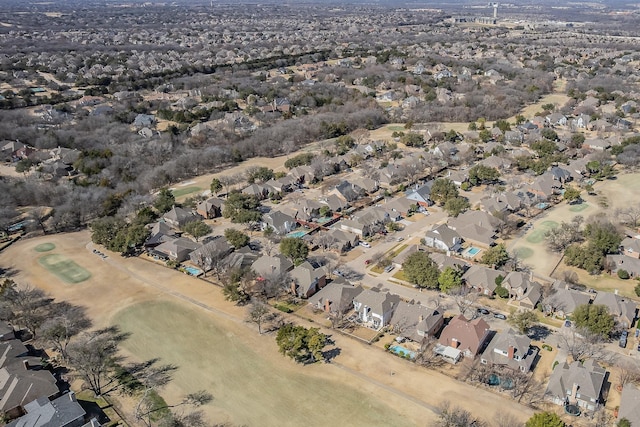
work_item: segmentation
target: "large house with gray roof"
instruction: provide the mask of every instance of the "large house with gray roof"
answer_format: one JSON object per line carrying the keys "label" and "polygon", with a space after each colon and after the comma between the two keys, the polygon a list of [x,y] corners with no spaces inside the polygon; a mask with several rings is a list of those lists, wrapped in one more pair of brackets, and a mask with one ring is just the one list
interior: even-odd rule
{"label": "large house with gray roof", "polygon": [[505,332],[499,332],[492,338],[487,347],[481,356],[481,363],[493,366],[502,366],[513,370],[520,371],[525,373],[530,371],[537,355],[538,351],[531,346],[531,339],[524,335],[518,335],[511,328]]}
{"label": "large house with gray roof", "polygon": [[439,332],[444,323],[444,318],[442,312],[436,309],[427,308],[418,303],[409,303],[400,301],[394,312],[390,322],[390,326],[394,333],[418,343],[422,341],[425,337],[434,336]]}
{"label": "large house with gray roof", "polygon": [[598,408],[602,400],[602,391],[607,374],[606,370],[599,366],[592,358],[583,363],[578,360],[570,364],[566,362],[561,363],[553,369],[545,394],[552,402],[558,405],[571,404],[575,404],[584,409],[592,411]]}
{"label": "large house with gray roof", "polygon": [[442,224],[425,233],[425,245],[440,250],[458,252],[461,246],[462,239],[458,233],[447,225],[446,224]]}
{"label": "large house with gray roof", "polygon": [[637,304],[633,301],[627,298],[617,294],[608,292],[598,292],[592,304],[605,305],[608,309],[610,314],[614,316],[614,318],[619,325],[624,328],[630,328],[637,316]]}
{"label": "large house with gray roof", "polygon": [[77,401],[75,393],[71,392],[49,401],[46,397],[39,398],[25,405],[24,407],[26,414],[8,424],[7,427],[79,427],[83,426],[86,413],[82,407]]}
{"label": "large house with gray roof", "polygon": [[352,308],[354,299],[364,290],[361,286],[355,286],[343,280],[336,279],[324,287],[309,299],[309,304],[318,309],[335,316],[344,314]]}
{"label": "large house with gray roof", "polygon": [[552,314],[557,317],[564,318],[571,315],[578,306],[589,304],[591,299],[589,295],[580,291],[569,288],[568,284],[556,280],[552,286],[552,294],[544,300],[543,307],[547,314]]}
{"label": "large house with gray roof", "polygon": [[353,302],[354,308],[357,314],[358,320],[366,326],[376,330],[380,329],[387,325],[390,321],[394,311],[397,307],[400,301],[399,296],[388,293],[384,293],[374,289],[366,289],[354,298]]}
{"label": "large house with gray roof", "polygon": [[496,280],[500,277],[505,278],[506,273],[502,271],[493,269],[479,264],[473,264],[462,276],[468,287],[478,290],[476,291],[488,296],[492,296],[495,292],[497,285]]}
{"label": "large house with gray roof", "polygon": [[324,287],[326,284],[326,271],[324,267],[314,267],[310,262],[306,261],[295,267],[290,273],[290,277],[292,281],[291,286],[292,293],[301,298],[308,298]]}

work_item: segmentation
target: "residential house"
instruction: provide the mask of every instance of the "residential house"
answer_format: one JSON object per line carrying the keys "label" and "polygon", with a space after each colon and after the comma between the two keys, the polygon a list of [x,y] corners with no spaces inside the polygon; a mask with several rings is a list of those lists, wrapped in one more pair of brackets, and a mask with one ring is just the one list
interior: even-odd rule
{"label": "residential house", "polygon": [[420,186],[406,192],[406,198],[416,204],[423,207],[428,207],[434,204],[430,199],[430,194],[434,181],[432,180]]}
{"label": "residential house", "polygon": [[558,126],[563,126],[567,125],[567,117],[560,113],[553,113],[546,116],[545,120],[547,124],[553,127]]}
{"label": "residential house", "polygon": [[553,174],[546,172],[541,175],[535,178],[533,182],[527,189],[527,191],[532,193],[537,196],[542,200],[547,200],[553,196],[559,193],[561,188],[562,188],[562,184],[555,180]]}
{"label": "residential house", "polygon": [[144,245],[147,250],[154,248],[159,245],[165,242],[171,241],[178,237],[174,229],[165,222],[161,221],[147,225],[151,227],[151,231],[149,236],[145,242]]}
{"label": "residential house", "polygon": [[635,302],[625,297],[621,296],[616,293],[604,292],[598,292],[593,302],[594,305],[604,305],[608,308],[609,312],[620,326],[626,329],[632,326],[637,315],[637,306]]}
{"label": "residential house", "polygon": [[523,200],[515,192],[506,192],[481,200],[481,209],[491,214],[519,211],[524,205]]}
{"label": "residential house", "polygon": [[263,255],[254,262],[251,267],[254,272],[260,277],[279,276],[285,274],[293,269],[293,263],[283,255],[279,254],[280,255],[271,256]]}
{"label": "residential house", "polygon": [[494,168],[500,171],[504,171],[511,168],[511,161],[508,159],[500,156],[492,155],[487,157],[479,162],[478,163],[488,167]]}
{"label": "residential house", "polygon": [[314,295],[309,298],[309,304],[318,309],[335,316],[344,314],[353,307],[353,301],[364,289],[360,286],[354,286],[346,281],[334,280],[320,290]]}
{"label": "residential house", "polygon": [[545,394],[555,405],[575,404],[584,409],[591,411],[596,410],[602,401],[602,392],[607,374],[606,370],[599,366],[592,358],[583,363],[580,361],[575,361],[570,364],[566,362],[562,362],[553,369]]}
{"label": "residential house", "polygon": [[420,251],[420,247],[417,245],[409,245],[404,249],[396,256],[392,260],[392,264],[398,269],[402,268],[402,265],[410,255],[419,251]]}
{"label": "residential house", "polygon": [[225,201],[222,199],[215,197],[211,197],[197,204],[196,212],[204,218],[209,219],[216,218],[221,216],[224,209]]}
{"label": "residential house", "polygon": [[203,219],[200,215],[192,211],[189,211],[179,207],[174,206],[171,210],[167,212],[162,216],[162,220],[166,223],[175,228],[181,229],[187,223]]}
{"label": "residential house", "polygon": [[223,236],[215,236],[207,241],[199,247],[189,253],[189,258],[191,262],[203,268],[207,271],[212,268],[213,263],[217,261],[221,261],[234,250],[232,247]]}
{"label": "residential house", "polygon": [[456,218],[449,218],[448,223],[449,227],[456,231],[464,241],[477,245],[485,247],[493,246],[495,243],[496,229],[505,222],[486,212],[473,210],[475,211],[468,211],[460,215]]}
{"label": "residential house", "polygon": [[254,183],[242,189],[241,193],[255,197],[259,200],[265,199],[270,193],[270,189],[264,185],[256,184]]}
{"label": "residential house", "polygon": [[298,224],[295,218],[285,213],[280,211],[274,210],[262,216],[262,224],[261,228],[264,230],[271,227],[277,235],[284,235],[288,233],[297,228]]}
{"label": "residential house", "polygon": [[549,170],[549,172],[554,180],[558,181],[563,184],[572,180],[573,178],[571,171],[563,167],[556,166],[552,166]]}
{"label": "residential house", "polygon": [[628,273],[630,277],[640,277],[640,259],[628,256],[627,256],[626,251],[624,255],[615,254],[606,256],[606,266],[610,270],[612,274],[617,274],[619,270],[624,270]]}
{"label": "residential house", "polygon": [[581,114],[576,117],[572,119],[570,123],[571,127],[575,128],[586,129],[591,121],[591,116],[587,114]]}
{"label": "residential house", "polygon": [[316,178],[313,168],[304,164],[303,166],[298,166],[294,168],[289,171],[289,176],[293,177],[300,183],[306,183],[308,184],[314,182]]}
{"label": "residential house", "polygon": [[490,335],[490,326],[481,318],[470,320],[466,319],[463,315],[458,315],[450,320],[449,324],[443,329],[438,343],[456,349],[462,352],[464,356],[472,358],[476,356],[483,348]]}
{"label": "residential house", "polygon": [[635,238],[631,237],[626,237],[620,244],[620,252],[629,257],[640,259],[640,239]]}
{"label": "residential house", "polygon": [[292,293],[301,298],[308,298],[324,287],[326,284],[326,269],[323,267],[315,267],[310,262],[306,261],[295,267],[290,273],[290,277],[292,281],[291,287]]}
{"label": "residential house", "polygon": [[234,251],[229,254],[224,258],[222,262],[224,267],[228,270],[238,269],[238,270],[251,268],[252,264],[262,255],[259,252],[252,250],[249,246],[245,246]]}
{"label": "residential house", "polygon": [[497,285],[496,280],[500,277],[504,278],[506,273],[502,271],[489,268],[478,264],[474,264],[464,273],[463,278],[469,287],[477,290],[478,292],[491,297],[495,292]]}
{"label": "residential house", "polygon": [[4,144],[0,148],[0,160],[7,162],[13,161],[17,161],[28,157],[28,155],[34,151],[34,149],[16,140],[17,141],[4,141],[0,142],[0,144]]}
{"label": "residential house", "polygon": [[339,222],[340,226],[340,229],[351,232],[360,236],[365,237],[372,235],[384,229],[386,223],[390,222],[390,217],[388,212],[381,208],[373,206],[365,209],[354,215],[351,220],[343,220]]}
{"label": "residential house", "polygon": [[583,144],[583,148],[592,150],[603,151],[611,147],[610,141],[604,139],[598,138],[591,138],[585,140]]}
{"label": "residential house", "polygon": [[543,307],[546,313],[551,314],[560,318],[565,318],[571,315],[578,306],[589,304],[592,298],[587,294],[577,290],[570,288],[568,284],[560,281],[555,281],[552,286],[552,293],[543,302]]}
{"label": "residential house", "polygon": [[418,303],[409,303],[400,301],[394,312],[390,322],[390,326],[393,332],[398,335],[419,343],[426,337],[435,336],[440,330],[444,323],[444,318],[441,311],[425,307]]}
{"label": "residential house", "polygon": [[333,189],[329,194],[334,194],[349,203],[352,203],[364,196],[367,193],[364,189],[353,183],[347,181],[343,181]]}
{"label": "residential house", "polygon": [[79,427],[83,426],[86,413],[82,406],[78,403],[74,392],[71,391],[53,400],[43,397],[34,400],[24,405],[25,415],[7,424],[7,427]]}
{"label": "residential house", "polygon": [[463,260],[458,258],[447,255],[443,253],[433,252],[435,253],[430,253],[430,258],[435,262],[441,272],[448,267],[457,269],[463,274],[469,268],[470,264]]}
{"label": "residential house", "polygon": [[531,346],[531,340],[525,335],[516,334],[510,327],[506,332],[500,332],[496,333],[481,356],[481,363],[493,366],[502,366],[517,371],[526,372],[530,371],[537,355],[538,351]]}
{"label": "residential house", "polygon": [[452,170],[454,171],[449,171],[447,178],[451,180],[456,186],[460,187],[463,183],[468,182],[469,178],[469,174],[468,170]]}
{"label": "residential house", "polygon": [[395,212],[403,217],[407,217],[412,209],[412,208],[416,208],[417,204],[406,198],[399,197],[393,199],[387,203],[383,205],[384,209],[388,212]]}
{"label": "residential house", "polygon": [[635,385],[631,383],[627,383],[623,387],[621,395],[617,421],[624,419],[628,420],[632,426],[640,426],[640,389]]}
{"label": "residential house", "polygon": [[350,206],[348,202],[334,194],[329,194],[331,195],[321,197],[317,200],[322,204],[328,206],[332,212],[339,212],[349,207]]}
{"label": "residential house", "polygon": [[425,245],[439,250],[457,252],[460,250],[462,239],[456,231],[445,224],[442,224],[425,233]]}
{"label": "residential house", "polygon": [[365,290],[355,297],[353,301],[354,308],[357,313],[358,320],[367,326],[372,328],[378,330],[387,325],[390,321],[394,311],[397,307],[400,301],[399,296],[388,293],[383,293],[374,288]]}
{"label": "residential house", "polygon": [[328,249],[334,250],[340,253],[346,252],[355,247],[359,244],[359,238],[356,234],[338,229],[332,228],[327,230],[322,230],[317,233],[312,235],[312,243],[317,246]]}
{"label": "residential house", "polygon": [[145,127],[152,127],[155,123],[156,119],[153,115],[143,114],[138,114],[135,118],[133,124],[133,126],[139,129]]}
{"label": "residential house", "polygon": [[179,262],[182,262],[188,259],[191,252],[201,247],[202,244],[183,237],[179,237],[171,240],[164,241],[151,250],[151,254],[163,259],[168,259]]}
{"label": "residential house", "polygon": [[532,279],[530,275],[522,272],[512,271],[507,274],[501,285],[508,290],[510,299],[522,307],[530,309],[534,309],[542,297],[542,288],[540,284]]}
{"label": "residential house", "polygon": [[20,416],[24,414],[25,405],[32,401],[43,397],[49,399],[53,398],[59,394],[55,379],[49,370],[43,369],[41,357],[33,356],[31,352],[19,339],[0,342],[0,413],[5,413],[11,418]]}

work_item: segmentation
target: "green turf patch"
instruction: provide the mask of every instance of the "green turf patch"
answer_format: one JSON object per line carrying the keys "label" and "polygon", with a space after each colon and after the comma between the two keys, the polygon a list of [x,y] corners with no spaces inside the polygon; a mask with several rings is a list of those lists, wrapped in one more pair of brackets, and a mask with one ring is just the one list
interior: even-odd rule
{"label": "green turf patch", "polygon": [[533,249],[526,247],[519,247],[521,248],[516,248],[514,252],[515,252],[516,256],[521,259],[525,259],[531,257],[534,253]]}
{"label": "green turf patch", "polygon": [[74,284],[83,282],[91,277],[91,273],[73,261],[62,255],[56,254],[42,255],[38,260],[39,264],[62,280],[68,283]]}
{"label": "green turf patch", "polygon": [[582,203],[570,207],[569,210],[572,212],[580,212],[590,207],[589,206],[587,203]]}
{"label": "green turf patch", "polygon": [[190,194],[198,192],[204,190],[200,187],[196,186],[191,186],[182,188],[172,190],[172,192],[175,198],[181,197]]}
{"label": "green turf patch", "polygon": [[40,252],[45,252],[53,250],[56,247],[55,244],[51,243],[42,243],[44,244],[37,245],[34,249],[35,251]]}
{"label": "green turf patch", "polygon": [[400,132],[402,131],[406,131],[406,129],[404,126],[394,125],[390,125],[392,126],[387,126],[387,129],[390,131],[396,131]]}
{"label": "green turf patch", "polygon": [[526,239],[527,242],[535,244],[541,243],[544,239],[544,236],[547,231],[559,225],[557,222],[548,220],[544,221],[535,228]]}

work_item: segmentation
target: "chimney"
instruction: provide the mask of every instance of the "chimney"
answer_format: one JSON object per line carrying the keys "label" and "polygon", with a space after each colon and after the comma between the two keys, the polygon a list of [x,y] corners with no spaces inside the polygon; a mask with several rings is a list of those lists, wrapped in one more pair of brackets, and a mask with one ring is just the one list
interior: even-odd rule
{"label": "chimney", "polygon": [[325,299],[324,305],[324,309],[326,312],[330,312],[330,301],[327,299]]}
{"label": "chimney", "polygon": [[422,322],[424,319],[423,315],[420,315],[418,319],[419,322]]}
{"label": "chimney", "polygon": [[618,295],[618,289],[615,289],[614,292],[615,295]]}
{"label": "chimney", "polygon": [[30,366],[28,360],[24,360],[23,363],[25,370],[29,370],[30,368]]}
{"label": "chimney", "polygon": [[571,396],[571,397],[575,399],[577,394],[578,389],[579,387],[577,383],[574,383],[572,387]]}
{"label": "chimney", "polygon": [[529,274],[529,280],[532,281],[534,280],[533,271],[530,271]]}
{"label": "chimney", "polygon": [[78,401],[76,399],[75,393],[72,391],[71,390],[68,394],[69,398],[70,401],[74,402]]}
{"label": "chimney", "polygon": [[514,358],[514,354],[515,350],[514,346],[509,346],[508,351],[508,357],[509,359],[513,359]]}
{"label": "chimney", "polygon": [[459,342],[454,338],[451,339],[451,344],[450,346],[454,348],[457,348],[459,344]]}

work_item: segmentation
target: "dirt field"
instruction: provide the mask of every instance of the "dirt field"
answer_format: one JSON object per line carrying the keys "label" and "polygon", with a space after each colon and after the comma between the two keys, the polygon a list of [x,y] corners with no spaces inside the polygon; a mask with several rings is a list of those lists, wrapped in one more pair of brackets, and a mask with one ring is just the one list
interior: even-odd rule
{"label": "dirt field", "polygon": [[[273,336],[257,334],[254,327],[244,322],[245,311],[224,301],[219,289],[196,279],[136,258],[124,258],[109,252],[106,260],[90,252],[88,231],[30,239],[18,242],[0,254],[0,264],[18,270],[15,280],[42,288],[58,299],[86,306],[97,327],[117,322],[133,333],[123,350],[134,360],[157,357],[180,366],[175,380],[163,393],[168,402],[177,402],[184,393],[205,387],[214,394],[215,400],[204,409],[213,421],[262,426],[338,423],[342,425],[426,425],[435,419],[434,407],[445,399],[489,420],[506,408],[523,421],[531,415],[530,410],[503,397],[453,380],[436,372],[428,371],[378,349],[334,333],[333,338],[341,352],[332,363],[302,367],[278,354]],[[93,275],[84,282],[69,285],[41,266],[36,259],[43,255],[34,249],[43,243],[53,243],[57,247],[49,253],[61,254],[88,270]]]}

